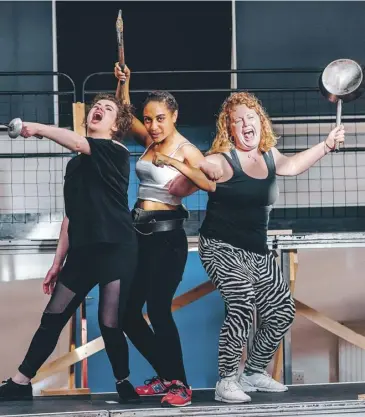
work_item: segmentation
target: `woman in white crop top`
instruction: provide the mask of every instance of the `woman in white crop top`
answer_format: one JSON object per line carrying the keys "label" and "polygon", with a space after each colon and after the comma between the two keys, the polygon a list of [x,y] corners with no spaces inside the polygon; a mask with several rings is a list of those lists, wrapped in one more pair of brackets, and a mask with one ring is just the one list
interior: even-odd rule
{"label": "woman in white crop top", "polygon": [[[175,124],[178,114],[178,106],[176,100],[170,93],[163,91],[156,91],[149,94],[143,105],[143,124],[134,117],[131,131],[136,140],[145,147],[145,151],[136,164],[136,172],[140,182],[137,202],[133,213],[134,223],[139,240],[139,256],[137,273],[132,286],[124,324],[124,330],[134,345],[150,363],[157,375],[135,389],[139,395],[165,394],[162,398],[162,403],[178,406],[184,406],[191,403],[191,393],[186,378],[179,335],[171,313],[171,305],[176,290],[182,278],[187,258],[188,250],[187,238],[183,226],[188,213],[181,203],[181,198],[169,194],[169,186],[181,173],[191,180],[198,188],[208,191],[215,191],[215,182],[210,180],[200,169],[200,163],[207,163],[201,152],[176,130]],[[126,103],[130,103],[129,92],[130,71],[126,66],[123,73],[117,63],[114,74],[119,81],[116,96]],[[146,302],[152,330],[143,318],[142,309]]]}

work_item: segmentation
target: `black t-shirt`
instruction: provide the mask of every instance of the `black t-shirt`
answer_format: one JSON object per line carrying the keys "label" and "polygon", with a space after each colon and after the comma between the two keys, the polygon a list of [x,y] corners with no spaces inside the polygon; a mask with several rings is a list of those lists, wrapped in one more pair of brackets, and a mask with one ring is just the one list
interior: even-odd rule
{"label": "black t-shirt", "polygon": [[91,151],[91,155],[81,154],[73,158],[67,163],[64,187],[65,210],[70,223],[68,230],[70,247],[78,247],[90,244],[104,242],[133,244],[135,240],[135,233],[128,204],[128,190],[130,170],[129,151],[124,147],[110,140],[87,138]]}

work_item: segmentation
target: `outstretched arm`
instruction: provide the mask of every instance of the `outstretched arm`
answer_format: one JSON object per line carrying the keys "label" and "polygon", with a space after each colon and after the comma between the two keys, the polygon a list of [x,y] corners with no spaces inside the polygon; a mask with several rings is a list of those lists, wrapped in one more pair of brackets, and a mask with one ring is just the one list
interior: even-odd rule
{"label": "outstretched arm", "polygon": [[[114,76],[118,79],[118,83],[116,93],[116,98],[123,103],[130,104],[130,95],[129,91],[130,79],[131,72],[126,65],[124,69],[124,73],[120,68],[119,63],[116,63],[114,69]],[[147,147],[151,144],[152,140],[149,135],[144,125],[134,116],[132,124],[130,131],[137,143],[142,146]],[[123,79],[124,84],[120,83]]]}
{"label": "outstretched arm", "polygon": [[328,153],[336,148],[336,143],[344,143],[345,131],[342,125],[332,130],[326,139],[326,140],[306,150],[289,157],[282,154],[275,148],[272,148],[276,166],[276,174],[282,176],[293,176],[301,174],[307,170]]}
{"label": "outstretched arm", "polygon": [[72,131],[67,129],[50,126],[37,123],[23,122],[23,127],[20,135],[26,138],[36,135],[39,135],[47,138],[70,150],[74,152],[82,153],[90,155],[91,153],[89,144],[86,138]]}

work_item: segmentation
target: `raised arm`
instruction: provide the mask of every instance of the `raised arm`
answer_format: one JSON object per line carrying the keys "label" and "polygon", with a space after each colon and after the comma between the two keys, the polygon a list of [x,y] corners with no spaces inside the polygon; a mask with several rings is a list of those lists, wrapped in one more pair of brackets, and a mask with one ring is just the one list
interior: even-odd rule
{"label": "raised arm", "polygon": [[36,135],[40,135],[47,138],[72,151],[86,154],[90,155],[91,152],[89,144],[86,138],[70,130],[36,123],[23,122],[23,128],[21,134],[24,138],[30,137]]}
{"label": "raised arm", "polygon": [[[130,95],[129,90],[131,72],[126,65],[123,73],[118,63],[115,63],[114,72],[115,77],[118,79],[118,83],[116,93],[116,98],[122,102],[122,103],[131,104],[130,99]],[[132,124],[130,131],[137,143],[142,146],[147,147],[151,144],[152,140],[149,135],[144,125],[134,116]],[[124,84],[120,83],[124,79]]]}
{"label": "raised arm", "polygon": [[307,170],[332,150],[335,149],[336,143],[344,143],[345,131],[342,125],[332,130],[326,139],[318,144],[306,150],[289,157],[282,154],[275,148],[272,148],[276,166],[276,174],[282,176],[293,176],[301,174]]}

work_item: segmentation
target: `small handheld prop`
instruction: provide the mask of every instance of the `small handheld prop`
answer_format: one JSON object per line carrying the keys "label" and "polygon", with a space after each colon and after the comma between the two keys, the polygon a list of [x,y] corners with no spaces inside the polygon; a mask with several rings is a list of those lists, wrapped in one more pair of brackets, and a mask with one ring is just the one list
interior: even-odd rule
{"label": "small handheld prop", "polygon": [[[124,71],[125,64],[124,47],[123,26],[122,14],[122,10],[119,10],[118,17],[116,21],[117,45],[118,43],[118,60],[121,70]],[[124,84],[123,80],[121,84]]]}
{"label": "small handheld prop", "polygon": [[[20,136],[23,127],[23,123],[21,119],[20,118],[16,118],[12,120],[11,119],[10,123],[0,123],[2,124],[8,128],[8,136],[13,139],[14,139]],[[39,139],[43,139],[43,136],[37,135],[33,136]]]}
{"label": "small handheld prop", "polygon": [[[323,96],[327,98],[330,102],[337,103],[336,122],[336,126],[341,125],[342,109],[342,103],[346,103],[356,99],[364,92],[364,78],[362,66],[350,59],[339,59],[329,63],[320,76],[319,83],[320,90]],[[338,152],[339,149],[337,144],[335,151]]]}

